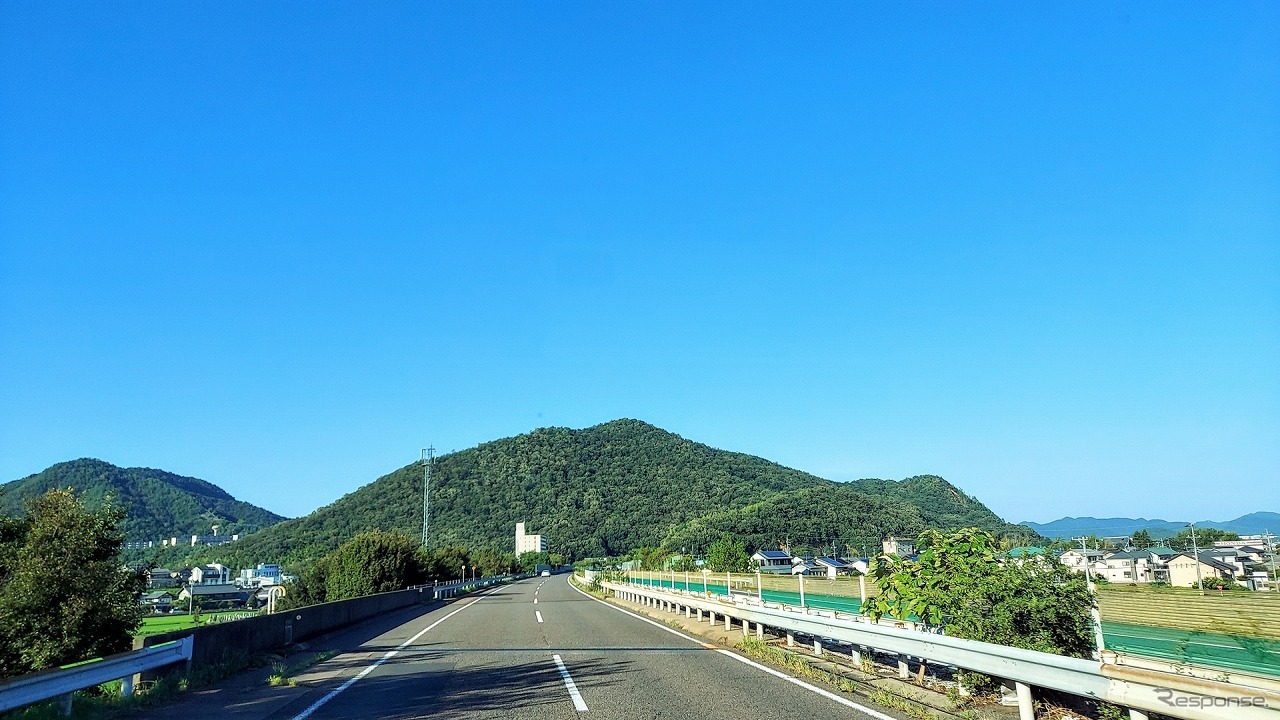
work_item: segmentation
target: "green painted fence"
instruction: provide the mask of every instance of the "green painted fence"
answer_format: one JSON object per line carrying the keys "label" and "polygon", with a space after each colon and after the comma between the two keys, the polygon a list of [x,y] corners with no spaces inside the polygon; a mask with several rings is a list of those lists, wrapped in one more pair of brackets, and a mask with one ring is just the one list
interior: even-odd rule
{"label": "green painted fence", "polygon": [[[1104,643],[1108,649],[1185,664],[1270,676],[1280,677],[1280,642],[1264,637],[1218,633],[1186,628],[1172,628],[1116,622],[1103,619]],[[708,576],[705,581],[701,573],[690,573],[687,582],[682,574],[639,573],[631,575],[629,582],[637,585],[676,589],[722,596],[727,594],[725,576]],[[823,580],[805,582],[805,606],[858,614],[861,610],[861,599],[827,595],[821,592]],[[797,592],[756,588],[753,575],[731,576],[733,592],[761,596],[765,601],[797,606],[801,604],[797,585]],[[1161,612],[1180,616],[1179,622],[1188,622],[1188,607],[1182,606],[1178,612],[1163,606]],[[1238,620],[1235,626],[1253,627],[1256,622]],[[1113,595],[1104,594],[1101,602],[1105,607]],[[1234,602],[1247,602],[1247,597],[1231,598]]]}

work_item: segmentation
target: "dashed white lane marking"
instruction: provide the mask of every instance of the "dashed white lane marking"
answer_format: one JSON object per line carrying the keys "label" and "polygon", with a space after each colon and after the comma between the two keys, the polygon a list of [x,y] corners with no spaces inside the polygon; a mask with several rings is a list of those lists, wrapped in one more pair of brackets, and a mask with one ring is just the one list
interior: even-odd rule
{"label": "dashed white lane marking", "polygon": [[577,712],[587,712],[588,708],[561,658],[559,654],[553,654],[553,660],[557,667]]}
{"label": "dashed white lane marking", "polygon": [[710,645],[655,621],[603,601],[588,594],[579,589],[570,581],[570,586],[580,594],[594,601],[672,634],[703,646],[716,652],[783,680],[808,690],[842,705],[864,713],[880,720],[895,720],[893,717],[849,700],[838,695],[795,678],[724,649]]}
{"label": "dashed white lane marking", "polygon": [[535,596],[535,598],[533,602],[535,605],[538,604],[538,600]]}
{"label": "dashed white lane marking", "polygon": [[[325,704],[363,678],[394,656],[400,651],[417,641],[420,637],[440,624],[478,602],[483,597],[478,597],[436,621],[393,649],[384,654],[379,660],[364,669],[357,675],[349,679],[339,686],[293,717],[292,720],[304,720]],[[487,595],[494,590],[483,593]]]}
{"label": "dashed white lane marking", "polygon": [[544,621],[540,611],[535,611],[536,618],[538,623],[543,623]]}

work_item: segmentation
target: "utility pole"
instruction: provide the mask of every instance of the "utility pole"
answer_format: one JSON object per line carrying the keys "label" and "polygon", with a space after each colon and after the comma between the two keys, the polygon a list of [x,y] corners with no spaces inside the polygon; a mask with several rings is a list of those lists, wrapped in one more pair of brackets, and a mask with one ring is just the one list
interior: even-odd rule
{"label": "utility pole", "polygon": [[1280,592],[1280,585],[1277,581],[1276,556],[1276,549],[1273,535],[1264,529],[1263,535],[1266,540],[1269,559],[1270,559],[1271,579],[1273,589]]}
{"label": "utility pole", "polygon": [[1197,586],[1201,595],[1204,595],[1202,579],[1202,574],[1198,550],[1198,546],[1195,533],[1195,523],[1189,523],[1188,526],[1191,531],[1191,536],[1193,547],[1193,555],[1195,562],[1197,581]]}
{"label": "utility pole", "polygon": [[434,461],[434,447],[430,447],[422,450],[421,459],[424,477],[423,504],[422,545],[425,549],[428,545],[429,533],[429,489],[431,472]]}
{"label": "utility pole", "polygon": [[1087,588],[1090,595],[1090,609],[1096,647],[1094,659],[1100,659],[1104,646],[1104,639],[1097,602],[1097,591],[1093,580],[1086,537],[1079,538],[1082,545],[1087,583]]}

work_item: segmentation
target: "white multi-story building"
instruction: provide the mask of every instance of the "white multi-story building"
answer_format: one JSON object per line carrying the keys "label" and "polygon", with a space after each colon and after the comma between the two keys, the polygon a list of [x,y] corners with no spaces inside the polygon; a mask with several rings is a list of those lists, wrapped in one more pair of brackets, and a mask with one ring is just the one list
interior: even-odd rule
{"label": "white multi-story building", "polygon": [[527,552],[546,552],[546,542],[540,534],[525,534],[525,522],[520,522],[516,524],[516,546],[515,553],[517,557]]}

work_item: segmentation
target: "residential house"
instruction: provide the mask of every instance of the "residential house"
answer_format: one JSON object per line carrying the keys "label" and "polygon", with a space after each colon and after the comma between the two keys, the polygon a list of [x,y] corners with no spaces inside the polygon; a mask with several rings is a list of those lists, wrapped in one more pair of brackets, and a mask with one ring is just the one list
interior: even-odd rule
{"label": "residential house", "polygon": [[750,558],[755,565],[757,570],[762,573],[783,574],[789,574],[792,569],[792,559],[790,553],[780,550],[758,550]]}
{"label": "residential house", "polygon": [[227,567],[218,563],[197,566],[191,569],[188,585],[218,585],[229,584],[231,580],[230,572]]}
{"label": "residential house", "polygon": [[179,596],[179,606],[193,598],[204,610],[215,609],[221,609],[242,608],[253,593],[230,583],[224,584],[192,584],[182,590]]}
{"label": "residential house", "polygon": [[1149,583],[1155,581],[1155,570],[1157,565],[1163,565],[1149,550],[1131,549],[1109,554],[1096,569],[1097,574],[1106,580],[1113,583]]}
{"label": "residential house", "polygon": [[818,557],[814,560],[819,570],[824,571],[827,577],[831,579],[841,575],[852,575],[855,571],[851,561],[843,558],[835,557]]}
{"label": "residential house", "polygon": [[247,569],[241,570],[236,582],[243,587],[266,587],[283,584],[283,576],[279,565],[272,563],[264,564],[260,563],[253,569]]}
{"label": "residential house", "polygon": [[146,571],[148,588],[171,588],[178,585],[178,581],[170,570],[163,568],[152,568]]}
{"label": "residential house", "polygon": [[1007,560],[1012,562],[1019,566],[1029,558],[1038,556],[1045,557],[1049,554],[1044,548],[1037,546],[1018,546],[1010,549],[1001,554],[1004,559],[1001,560],[1002,563]]}
{"label": "residential house", "polygon": [[1075,572],[1084,572],[1087,566],[1091,568],[1101,563],[1106,554],[1103,550],[1083,549],[1071,549],[1064,552],[1058,558],[1061,563]]}
{"label": "residential house", "polygon": [[825,574],[825,569],[817,563],[813,556],[796,556],[791,558],[792,566],[790,571],[792,575],[800,575]]}
{"label": "residential house", "polygon": [[[1234,583],[1235,567],[1222,562],[1202,553],[1198,559],[1189,552],[1182,552],[1170,558],[1167,564],[1170,585],[1177,587],[1196,587],[1198,579],[1207,585],[1225,580]],[[1197,565],[1199,565],[1199,574],[1197,575]]]}
{"label": "residential house", "polygon": [[915,555],[914,539],[905,537],[890,537],[882,541],[883,554],[890,555],[896,555],[900,557],[910,557]]}
{"label": "residential house", "polygon": [[159,614],[168,613],[172,609],[173,597],[170,593],[162,591],[143,593],[140,603],[152,613]]}

